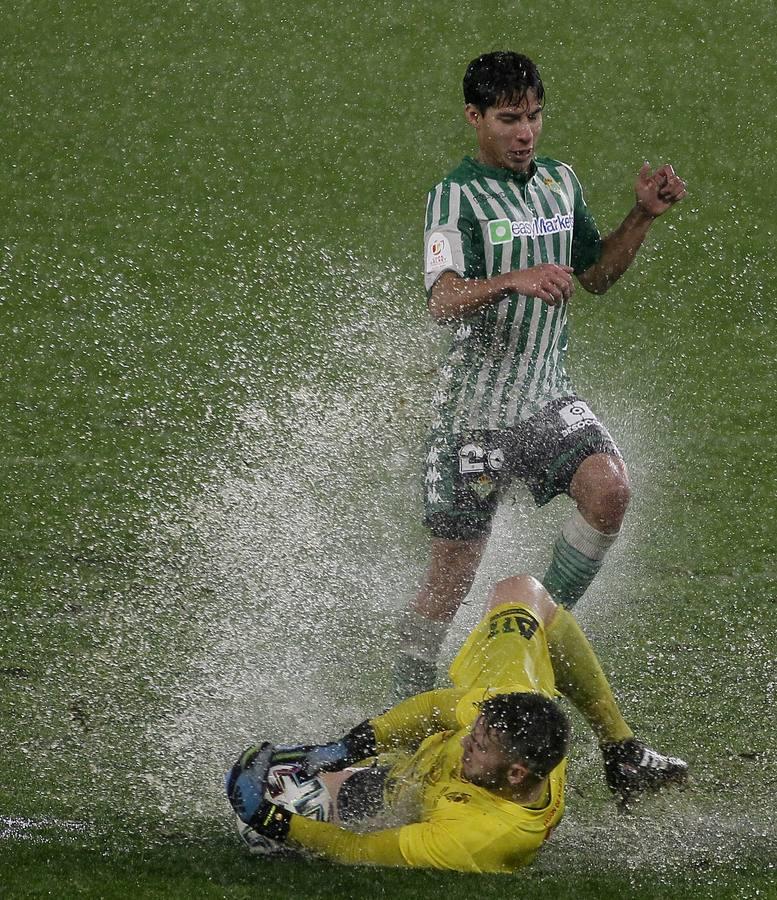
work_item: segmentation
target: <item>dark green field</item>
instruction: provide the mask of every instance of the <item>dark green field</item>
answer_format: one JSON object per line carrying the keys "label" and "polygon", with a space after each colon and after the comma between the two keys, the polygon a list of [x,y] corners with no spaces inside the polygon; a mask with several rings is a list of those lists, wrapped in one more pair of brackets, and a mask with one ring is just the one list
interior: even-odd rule
{"label": "dark green field", "polygon": [[[2,482],[0,618],[0,897],[553,897],[776,897],[777,493],[775,304],[777,16],[772,2],[546,3],[317,3],[290,8],[262,0],[112,4],[90,0],[21,2],[0,14],[2,100],[0,295]],[[466,62],[485,49],[520,49],[539,61],[548,92],[542,152],[573,164],[602,229],[614,228],[630,204],[633,178],[643,160],[670,161],[689,183],[689,198],[656,226],[634,269],[604,299],[577,293],[572,318],[572,375],[622,445],[636,492],[622,540],[578,610],[635,728],[651,742],[692,762],[694,779],[687,792],[646,802],[631,816],[618,816],[603,785],[594,741],[577,722],[566,819],[533,868],[512,879],[369,870],[250,860],[239,847],[221,787],[222,772],[249,739],[324,739],[383,707],[394,646],[396,619],[426,560],[417,480],[441,333],[427,317],[419,270],[425,193],[473,144],[461,114],[460,82]],[[445,649],[449,657],[474,620],[491,579],[523,569],[541,575],[566,506],[561,500],[538,512],[521,492],[501,515],[483,571]]]}

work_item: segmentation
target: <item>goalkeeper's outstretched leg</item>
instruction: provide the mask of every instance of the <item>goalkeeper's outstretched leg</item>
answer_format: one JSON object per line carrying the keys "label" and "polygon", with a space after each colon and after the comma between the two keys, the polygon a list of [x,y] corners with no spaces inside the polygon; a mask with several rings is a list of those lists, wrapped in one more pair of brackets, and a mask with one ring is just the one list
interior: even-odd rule
{"label": "goalkeeper's outstretched leg", "polygon": [[669,785],[683,785],[688,779],[688,766],[684,760],[659,753],[637,739],[620,712],[609,684],[594,651],[576,620],[569,611],[555,603],[538,579],[523,575],[505,579],[494,586],[487,600],[488,610],[507,603],[534,609],[543,621],[557,689],[584,715],[598,739],[603,756],[605,778],[609,788],[623,806],[630,804],[646,791],[654,791]]}

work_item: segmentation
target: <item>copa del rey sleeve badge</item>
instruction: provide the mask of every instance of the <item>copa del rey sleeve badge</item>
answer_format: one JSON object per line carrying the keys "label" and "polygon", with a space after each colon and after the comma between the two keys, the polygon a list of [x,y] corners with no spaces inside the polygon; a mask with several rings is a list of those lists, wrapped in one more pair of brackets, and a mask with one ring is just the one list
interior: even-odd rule
{"label": "copa del rey sleeve badge", "polygon": [[451,267],[453,263],[452,251],[450,242],[446,236],[439,232],[434,232],[428,237],[426,259],[426,271],[431,272],[438,271],[447,267]]}

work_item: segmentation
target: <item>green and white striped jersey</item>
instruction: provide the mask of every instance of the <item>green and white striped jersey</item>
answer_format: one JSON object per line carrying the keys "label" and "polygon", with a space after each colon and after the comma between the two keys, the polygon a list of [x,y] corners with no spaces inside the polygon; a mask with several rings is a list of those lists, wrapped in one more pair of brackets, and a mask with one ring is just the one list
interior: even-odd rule
{"label": "green and white striped jersey", "polygon": [[[425,282],[428,293],[443,272],[451,270],[466,278],[483,278],[548,262],[570,265],[579,274],[597,261],[601,253],[601,239],[595,223],[586,206],[579,181],[569,165],[547,158],[537,158],[530,173],[516,173],[467,158],[428,194],[425,233]],[[567,348],[567,302],[552,307],[539,299],[513,294],[457,321],[435,398],[436,413],[434,426],[460,430],[505,428],[532,416],[550,401],[573,392],[564,365]]]}

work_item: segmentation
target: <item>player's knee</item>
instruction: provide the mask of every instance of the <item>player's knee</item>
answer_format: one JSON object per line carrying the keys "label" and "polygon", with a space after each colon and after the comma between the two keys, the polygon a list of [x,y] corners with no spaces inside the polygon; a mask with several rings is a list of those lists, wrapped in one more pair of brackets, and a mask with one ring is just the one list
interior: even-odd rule
{"label": "player's knee", "polygon": [[585,518],[600,530],[607,532],[618,530],[624,517],[631,498],[631,489],[627,470],[622,460],[605,454],[598,454],[587,459],[580,467],[573,480],[571,492]]}
{"label": "player's knee", "polygon": [[531,575],[524,574],[506,578],[496,583],[489,596],[487,606],[489,610],[505,603],[511,603],[523,606],[533,612],[544,622],[549,621],[555,613],[556,605],[540,581]]}
{"label": "player's knee", "polygon": [[627,475],[623,474],[607,479],[602,487],[601,496],[602,517],[618,524],[622,521],[631,498],[631,490]]}

